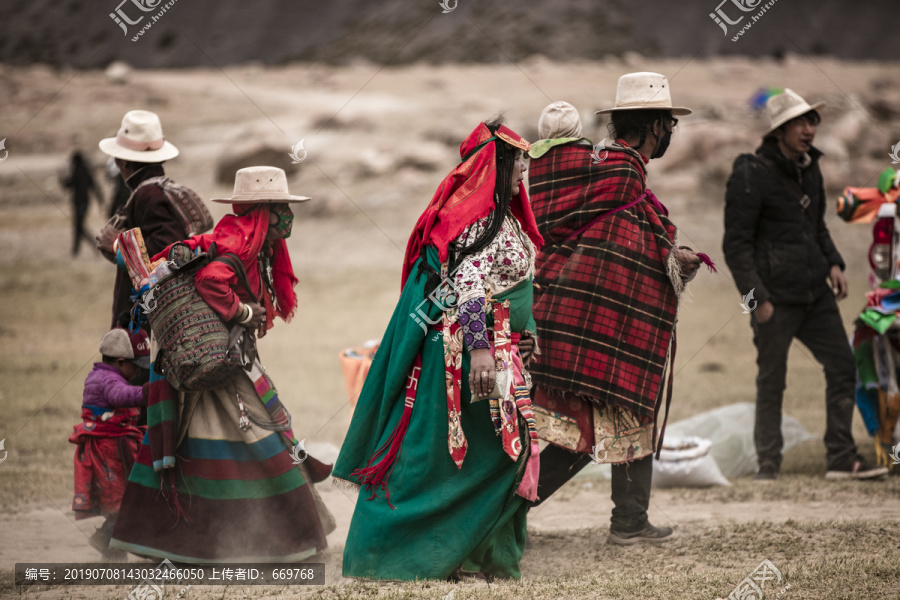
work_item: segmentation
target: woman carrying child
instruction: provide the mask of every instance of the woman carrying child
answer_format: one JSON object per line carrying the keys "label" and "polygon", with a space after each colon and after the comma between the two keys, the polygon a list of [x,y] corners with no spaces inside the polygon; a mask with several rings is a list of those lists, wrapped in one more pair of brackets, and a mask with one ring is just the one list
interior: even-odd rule
{"label": "woman carrying child", "polygon": [[[162,376],[151,370],[148,433],[133,468],[111,545],[137,554],[161,557],[186,563],[233,562],[297,562],[326,548],[325,531],[311,484],[325,479],[331,469],[309,457],[298,467],[289,450],[296,446],[289,415],[257,358],[253,358],[248,370],[241,370],[214,388],[198,393],[180,393]],[[309,197],[289,195],[284,170],[272,167],[251,167],[237,171],[233,197],[214,201],[231,203],[234,213],[222,218],[211,233],[193,237],[182,243],[192,252],[196,250],[237,255],[246,274],[249,291],[231,265],[216,260],[199,270],[195,278],[196,290],[226,324],[245,327],[244,336],[263,336],[274,324],[275,316],[289,322],[296,308],[295,279],[285,239],[291,234],[293,215],[289,203],[308,201]],[[170,257],[170,246],[151,260]]]}

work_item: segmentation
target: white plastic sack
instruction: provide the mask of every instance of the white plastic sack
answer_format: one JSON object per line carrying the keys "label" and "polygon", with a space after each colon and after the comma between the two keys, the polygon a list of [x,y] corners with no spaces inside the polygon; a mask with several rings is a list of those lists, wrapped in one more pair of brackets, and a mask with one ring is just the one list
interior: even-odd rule
{"label": "white plastic sack", "polygon": [[654,459],[652,486],[661,488],[680,487],[707,487],[719,485],[731,485],[722,474],[711,454],[712,441],[696,437],[678,437],[666,435],[659,459]]}
{"label": "white plastic sack", "polygon": [[[710,454],[715,460],[722,474],[728,478],[740,477],[754,473],[757,467],[757,458],[753,436],[755,417],[755,403],[737,403],[718,408],[668,425],[664,442],[668,442],[669,436],[678,437],[696,436],[710,440],[712,444]],[[808,440],[815,439],[797,420],[787,415],[782,416],[782,431],[785,453],[795,446]]]}
{"label": "white plastic sack", "polygon": [[[664,443],[671,437],[688,437],[695,436],[712,441],[712,446],[709,454],[715,461],[721,474],[726,478],[735,478],[755,473],[757,466],[757,460],[753,438],[755,418],[755,403],[736,403],[705,412],[667,426]],[[787,415],[783,415],[782,426],[785,453],[800,443],[817,438],[812,435],[795,419]],[[576,478],[601,477],[607,479],[611,477],[610,464],[591,464],[579,472]]]}

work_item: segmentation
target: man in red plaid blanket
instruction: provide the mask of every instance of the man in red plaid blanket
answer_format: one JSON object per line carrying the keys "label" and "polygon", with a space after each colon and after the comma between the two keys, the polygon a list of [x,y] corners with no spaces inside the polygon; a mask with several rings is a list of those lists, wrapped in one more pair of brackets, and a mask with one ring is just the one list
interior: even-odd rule
{"label": "man in red plaid blanket", "polygon": [[[673,115],[687,115],[691,110],[672,106],[666,77],[653,73],[632,73],[619,78],[615,107],[598,112],[611,114],[610,130],[616,142],[592,148],[580,136],[536,142],[529,171],[532,205],[545,245],[536,258],[534,313],[542,352],[530,367],[535,382],[534,401],[539,437],[551,443],[542,453],[538,495],[545,500],[591,460],[612,464],[612,511],[609,542],[622,545],[667,540],[674,534],[672,528],[651,526],[647,518],[652,474],[652,456],[657,444],[657,425],[663,404],[671,398],[671,365],[675,350],[674,327],[679,297],[705,257],[676,244],[676,228],[668,218],[668,211],[646,187],[646,164],[664,154],[677,121]],[[560,113],[556,119],[541,118],[541,123],[558,122],[563,135],[580,135],[580,127],[563,127],[579,117],[570,104],[555,103],[547,109]],[[663,401],[668,364],[669,393]]]}

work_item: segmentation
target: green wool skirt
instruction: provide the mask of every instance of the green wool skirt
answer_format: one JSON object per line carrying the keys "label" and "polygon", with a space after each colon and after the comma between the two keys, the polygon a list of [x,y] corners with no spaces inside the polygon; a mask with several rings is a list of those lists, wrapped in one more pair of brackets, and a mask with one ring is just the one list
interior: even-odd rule
{"label": "green wool skirt", "polygon": [[[422,368],[410,423],[387,484],[390,505],[381,489],[375,495],[363,487],[359,493],[344,552],[343,575],[350,577],[386,580],[447,579],[457,568],[507,578],[520,578],[519,564],[525,548],[527,500],[515,494],[527,450],[514,462],[503,450],[500,437],[494,433],[488,400],[471,403],[468,385],[469,353],[463,352],[461,424],[469,446],[461,468],[457,468],[449,453],[444,351],[441,333],[434,330],[422,331],[409,315],[422,298],[422,285],[410,277],[370,371],[334,473],[335,477],[356,483],[351,471],[364,466],[374,450],[387,441],[403,414],[406,378],[413,358],[420,353]],[[531,282],[522,282],[528,301],[517,303],[528,311],[511,316],[512,325],[530,320]],[[528,446],[522,426],[524,449]]]}

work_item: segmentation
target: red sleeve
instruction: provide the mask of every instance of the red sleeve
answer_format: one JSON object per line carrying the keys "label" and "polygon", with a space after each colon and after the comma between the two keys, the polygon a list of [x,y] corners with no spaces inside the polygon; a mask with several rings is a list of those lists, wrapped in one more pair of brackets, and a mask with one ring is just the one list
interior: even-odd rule
{"label": "red sleeve", "polygon": [[231,268],[220,262],[213,262],[199,270],[195,278],[195,286],[198,293],[226,323],[232,321],[237,315],[240,305],[240,299],[233,289],[237,284],[237,278]]}

